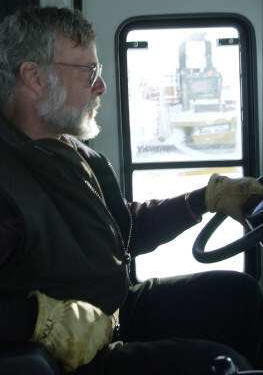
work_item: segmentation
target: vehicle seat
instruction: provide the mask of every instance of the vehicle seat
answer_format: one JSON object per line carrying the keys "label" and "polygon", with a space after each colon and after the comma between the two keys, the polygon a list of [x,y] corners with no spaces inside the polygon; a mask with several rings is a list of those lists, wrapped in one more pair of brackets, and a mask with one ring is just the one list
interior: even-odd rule
{"label": "vehicle seat", "polygon": [[13,343],[10,347],[5,345],[5,347],[0,346],[0,371],[1,375],[62,375],[63,373],[61,368],[42,345],[34,343],[26,343],[28,344],[18,345],[14,346]]}

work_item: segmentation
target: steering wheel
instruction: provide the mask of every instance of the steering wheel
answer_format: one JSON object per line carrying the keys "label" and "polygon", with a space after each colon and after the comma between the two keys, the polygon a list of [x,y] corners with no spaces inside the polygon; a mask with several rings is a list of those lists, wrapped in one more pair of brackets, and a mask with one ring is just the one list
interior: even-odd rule
{"label": "steering wheel", "polygon": [[245,219],[245,228],[249,230],[249,232],[239,239],[227,245],[217,249],[205,253],[205,247],[208,240],[220,224],[225,220],[226,216],[218,213],[206,224],[197,237],[195,241],[192,249],[194,258],[200,262],[205,263],[211,263],[220,261],[231,257],[237,254],[250,249],[257,244],[263,241],[263,201],[261,201],[254,210],[252,214]]}

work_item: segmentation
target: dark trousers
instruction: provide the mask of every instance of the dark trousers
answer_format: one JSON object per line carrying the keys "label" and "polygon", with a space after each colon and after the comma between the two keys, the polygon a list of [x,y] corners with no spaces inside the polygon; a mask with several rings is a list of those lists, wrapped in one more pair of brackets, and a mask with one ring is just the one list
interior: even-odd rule
{"label": "dark trousers", "polygon": [[219,355],[231,356],[240,370],[245,370],[258,367],[262,340],[262,295],[256,281],[250,276],[240,273],[229,271],[213,271],[198,274],[162,279],[152,279],[132,287],[125,304],[121,309],[120,315],[121,335],[120,339],[125,343],[122,347],[117,345],[112,349],[100,354],[89,364],[80,368],[77,374],[96,374],[115,375],[121,373],[128,375],[160,375],[164,374],[187,375],[211,375],[211,365],[215,357]]}

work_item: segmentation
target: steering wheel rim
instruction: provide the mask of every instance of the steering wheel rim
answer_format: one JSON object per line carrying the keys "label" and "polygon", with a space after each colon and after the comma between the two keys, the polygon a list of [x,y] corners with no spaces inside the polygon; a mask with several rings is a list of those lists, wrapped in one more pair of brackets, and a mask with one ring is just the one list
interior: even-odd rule
{"label": "steering wheel rim", "polygon": [[202,263],[211,263],[221,261],[229,258],[240,253],[249,249],[253,246],[259,242],[263,240],[263,223],[252,230],[239,239],[231,243],[224,246],[208,252],[205,252],[205,247],[208,240],[220,224],[224,221],[227,216],[223,214],[217,213],[210,220],[202,229],[194,242],[192,251],[194,258],[198,261]]}

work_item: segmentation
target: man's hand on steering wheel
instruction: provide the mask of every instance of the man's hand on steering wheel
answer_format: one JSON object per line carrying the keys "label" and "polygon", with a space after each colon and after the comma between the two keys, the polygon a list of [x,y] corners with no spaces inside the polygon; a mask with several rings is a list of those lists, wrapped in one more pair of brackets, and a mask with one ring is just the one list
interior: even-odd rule
{"label": "man's hand on steering wheel", "polygon": [[233,179],[225,176],[221,176],[217,174],[213,174],[210,179],[206,188],[206,193],[205,198],[208,211],[222,213],[233,218],[241,223],[244,223],[244,218],[249,212],[253,208],[263,199],[263,186],[259,181],[254,178],[248,177]]}

